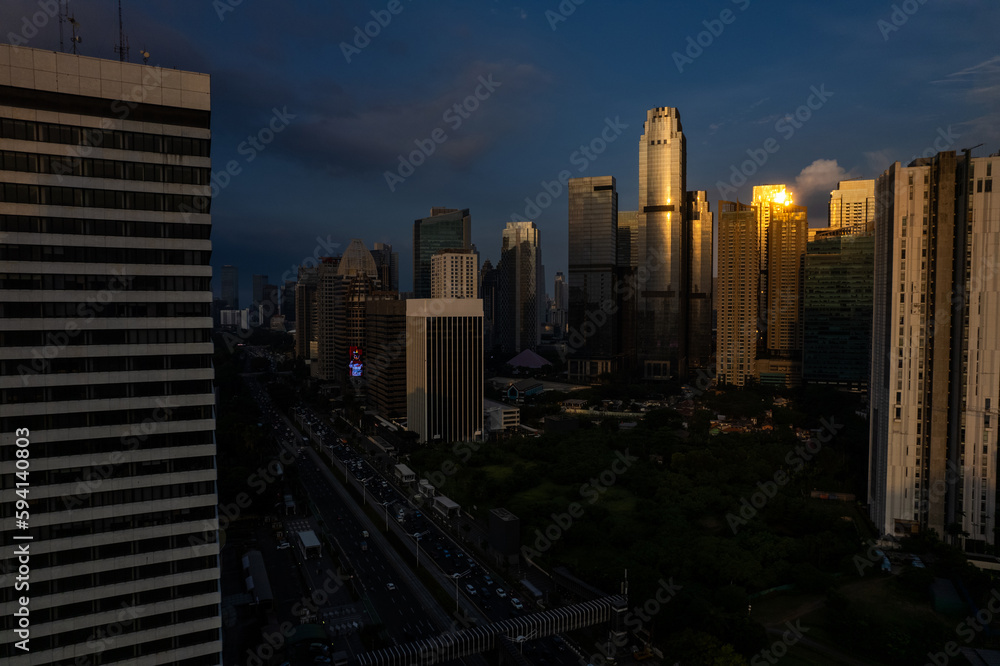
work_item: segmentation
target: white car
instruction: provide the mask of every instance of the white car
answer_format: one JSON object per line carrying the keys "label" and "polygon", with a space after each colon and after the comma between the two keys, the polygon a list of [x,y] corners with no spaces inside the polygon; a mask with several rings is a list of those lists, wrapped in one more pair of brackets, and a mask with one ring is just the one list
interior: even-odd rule
{"label": "white car", "polygon": [[285,541],[280,541],[277,547],[278,550],[282,550],[287,549],[291,547],[289,542]]}
{"label": "white car", "polygon": [[389,591],[393,591],[397,588],[396,587],[393,582],[389,582],[388,584],[387,582],[386,589]]}
{"label": "white car", "polygon": [[503,588],[497,588],[495,594],[500,598],[504,598],[508,595],[507,594]]}
{"label": "white car", "polygon": [[365,531],[362,531],[362,536],[365,538],[369,538],[369,533],[367,530],[363,530]]}
{"label": "white car", "polygon": [[511,598],[511,604],[515,609],[519,610],[523,610],[523,605],[521,601],[517,598]]}
{"label": "white car", "polygon": [[477,593],[476,589],[475,588],[472,584],[466,584],[466,589],[469,595],[476,595]]}

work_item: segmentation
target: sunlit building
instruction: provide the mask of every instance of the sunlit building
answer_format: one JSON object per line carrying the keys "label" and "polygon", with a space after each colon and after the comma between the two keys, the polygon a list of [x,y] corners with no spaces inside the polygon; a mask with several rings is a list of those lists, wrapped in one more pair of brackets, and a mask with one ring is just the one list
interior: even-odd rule
{"label": "sunlit building", "polygon": [[717,358],[717,383],[742,387],[756,378],[759,305],[759,255],[758,222],[756,209],[750,205],[733,202],[719,201],[719,226]]}
{"label": "sunlit building", "polygon": [[501,258],[497,268],[498,274],[498,314],[493,326],[497,344],[504,353],[515,353],[528,349],[535,349],[539,344],[545,309],[545,300],[541,256],[540,231],[533,221],[507,222],[502,237]]}
{"label": "sunlit building", "polygon": [[1000,198],[992,197],[994,177],[1000,173],[1000,153],[977,159],[950,151],[913,161],[907,168],[895,163],[876,180],[875,243],[875,284],[870,393],[870,503],[873,522],[885,536],[899,537],[931,529],[947,540],[978,553],[995,543],[1000,380],[1000,272],[996,268],[1000,244]]}
{"label": "sunlit building", "polygon": [[467,250],[441,250],[434,255],[431,260],[431,298],[478,298],[479,278],[479,272],[477,264],[478,256],[472,249]]}
{"label": "sunlit building", "polygon": [[712,351],[712,337],[714,230],[714,221],[705,190],[686,192],[687,204],[687,214],[690,243],[690,278],[688,282],[688,348],[689,370],[709,367]]}
{"label": "sunlit building", "polygon": [[831,192],[829,204],[829,229],[841,229],[850,234],[857,234],[872,230],[875,213],[875,181],[871,179],[857,179],[859,180],[841,181],[838,185],[838,189]]}

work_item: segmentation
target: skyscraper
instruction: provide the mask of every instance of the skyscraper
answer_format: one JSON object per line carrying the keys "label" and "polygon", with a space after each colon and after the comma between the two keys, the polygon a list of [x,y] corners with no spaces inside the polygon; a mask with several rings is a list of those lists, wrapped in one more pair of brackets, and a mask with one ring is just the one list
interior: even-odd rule
{"label": "skyscraper", "polygon": [[294,322],[296,318],[296,308],[295,293],[296,281],[290,280],[286,280],[281,289],[280,297],[281,301],[280,306],[280,313],[285,317],[286,323]]}
{"label": "skyscraper", "polygon": [[817,239],[807,244],[804,269],[803,318],[803,378],[805,382],[825,384],[850,389],[867,388],[870,374],[870,355],[874,274],[874,236],[869,233],[860,235],[843,235]]}
{"label": "skyscraper", "polygon": [[268,282],[268,275],[253,274],[252,277],[252,302],[254,306],[258,306],[264,303],[265,299],[265,288]]}
{"label": "skyscraper", "polygon": [[709,366],[712,350],[713,270],[714,238],[713,217],[705,191],[686,192],[688,226],[690,233],[690,273],[688,303],[688,348],[689,368],[705,368]]}
{"label": "skyscraper", "polygon": [[[207,666],[221,663],[216,454],[210,304],[210,76],[0,44],[0,151],[21,158],[0,166],[0,261],[4,267],[0,321],[0,474],[6,482],[0,495],[4,507],[15,507],[15,451],[30,452],[30,524],[16,527],[11,512],[0,527],[0,560],[14,562],[15,543],[30,551],[30,616],[30,653],[16,648],[9,621],[0,640],[0,662],[10,666],[57,663],[180,663]],[[12,577],[0,598],[3,617],[12,619],[16,608]]]}
{"label": "skyscraper", "polygon": [[388,419],[405,418],[407,413],[406,330],[406,301],[395,299],[370,300],[366,304],[366,342],[364,352],[368,402],[381,416]]}
{"label": "skyscraper", "polygon": [[449,442],[478,440],[482,436],[484,382],[483,361],[482,301],[478,299],[408,299],[406,303],[406,335],[407,427],[418,433],[420,442],[433,441]]}
{"label": "skyscraper", "polygon": [[399,292],[398,256],[398,253],[392,251],[392,246],[385,243],[375,242],[371,251],[372,256],[375,261],[382,290]]}
{"label": "skyscraper", "polygon": [[[618,246],[618,197],[614,176],[570,179],[568,183],[569,271],[569,341],[574,353],[569,365],[593,366],[592,361],[604,361],[595,369],[597,374],[618,370],[616,360],[619,349],[618,309],[615,274]],[[575,370],[571,367],[570,374],[578,378],[589,373]]]}
{"label": "skyscraper", "polygon": [[950,151],[913,161],[907,168],[895,163],[877,179],[875,227],[875,286],[870,393],[870,503],[873,522],[883,534],[899,536],[932,529],[944,538],[977,553],[996,542],[997,438],[1000,395],[1000,271],[996,270],[1000,235],[1000,199],[992,197],[994,173],[1000,166],[1000,153],[978,159]]}
{"label": "skyscraper", "polygon": [[319,266],[301,266],[298,270],[297,280],[295,288],[295,317],[296,323],[295,346],[295,355],[310,364],[318,358],[319,314]]}
{"label": "skyscraper", "polygon": [[743,386],[756,377],[759,306],[760,250],[758,222],[756,208],[747,204],[719,201],[718,320],[717,379],[720,384]]}
{"label": "skyscraper", "polygon": [[534,222],[524,221],[520,222],[507,222],[503,234],[498,284],[499,309],[495,329],[498,343],[503,352],[513,353],[536,348],[540,341],[541,324],[544,320],[544,287],[540,280],[542,271],[540,233]]}
{"label": "skyscraper", "polygon": [[669,107],[658,107],[647,111],[647,118],[639,145],[638,262],[640,266],[655,259],[657,268],[651,270],[639,296],[637,316],[637,336],[642,342],[638,349],[642,375],[648,379],[663,379],[687,374],[688,307],[690,276],[690,233],[688,228],[686,190],[686,147],[678,109]]}
{"label": "skyscraper", "polygon": [[479,274],[477,263],[477,254],[472,250],[441,250],[432,257],[432,283],[431,298],[479,298],[478,290]]}
{"label": "skyscraper", "polygon": [[484,319],[483,323],[484,337],[484,352],[488,355],[492,354],[496,347],[495,323],[498,317],[499,303],[498,287],[499,273],[492,265],[490,260],[486,258],[480,270],[479,293],[483,301]]}
{"label": "skyscraper", "polygon": [[871,229],[875,213],[875,181],[870,179],[857,179],[859,180],[841,181],[838,185],[838,189],[831,192],[829,207],[829,228],[834,229],[844,229],[847,233],[858,234]]}
{"label": "skyscraper", "polygon": [[225,309],[235,310],[239,310],[239,284],[238,267],[231,265],[225,265],[222,267],[221,290],[221,298],[225,303]]}
{"label": "skyscraper", "polygon": [[414,224],[413,241],[413,289],[415,298],[429,298],[431,293],[431,257],[438,251],[448,249],[471,249],[471,217],[468,209],[432,208],[429,217],[416,220]]}
{"label": "skyscraper", "polygon": [[638,211],[618,211],[618,230],[617,234],[618,246],[618,258],[616,263],[620,266],[628,266],[637,267],[639,263],[639,234]]}

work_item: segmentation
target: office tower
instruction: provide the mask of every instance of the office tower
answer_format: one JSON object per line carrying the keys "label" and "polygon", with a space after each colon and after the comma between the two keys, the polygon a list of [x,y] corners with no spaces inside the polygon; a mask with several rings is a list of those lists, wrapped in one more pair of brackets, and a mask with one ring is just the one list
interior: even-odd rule
{"label": "office tower", "polygon": [[272,316],[279,314],[278,287],[272,284],[264,284],[262,291],[262,298],[260,304],[260,321],[262,326],[267,326]]}
{"label": "office tower", "polygon": [[262,275],[254,274],[252,277],[252,301],[253,305],[261,305],[264,301],[265,298],[264,293],[265,287],[268,282],[268,275]]}
{"label": "office tower", "polygon": [[688,305],[690,274],[690,239],[686,211],[686,150],[679,112],[676,108],[660,107],[648,110],[639,146],[639,201],[638,218],[639,232],[638,265],[649,264],[648,277],[639,295],[637,315],[638,354],[643,377],[647,379],[667,379],[673,376],[684,376],[687,372]]}
{"label": "office tower", "polygon": [[[296,323],[295,346],[295,356],[304,359],[310,364],[318,359],[319,311],[319,266],[301,266],[298,270],[297,280],[295,288],[295,317]],[[324,258],[323,263],[328,259]]]}
{"label": "office tower", "polygon": [[843,229],[846,233],[856,234],[871,230],[875,213],[875,180],[860,180],[841,181],[838,185],[838,189],[831,192],[829,204],[829,229]]}
{"label": "office tower", "polygon": [[717,380],[720,385],[743,386],[755,378],[756,372],[759,306],[760,248],[757,212],[754,206],[733,202],[719,201],[719,245],[717,302],[718,308]]}
{"label": "office tower", "polygon": [[498,315],[499,302],[498,289],[498,272],[492,265],[491,260],[487,259],[483,263],[480,272],[480,283],[479,292],[483,301],[484,317],[483,327],[484,333],[484,350],[487,355],[492,354],[496,347],[495,323]]}
{"label": "office tower", "polygon": [[[0,168],[0,252],[3,302],[0,318],[0,471],[5,518],[0,525],[0,561],[16,563],[15,544],[28,550],[30,588],[15,593],[13,575],[8,576],[0,594],[0,662],[8,666],[60,663],[182,663],[193,666],[221,664],[219,561],[211,325],[210,76],[0,44],[0,150],[9,158]],[[15,452],[27,451],[30,515],[27,527],[14,525],[15,487]],[[30,598],[30,652],[15,647],[15,595]]]}
{"label": "office tower", "polygon": [[405,418],[407,413],[406,352],[406,301],[395,299],[367,301],[366,306],[366,340],[364,354],[367,360],[365,364],[368,404],[383,417],[389,419]]}
{"label": "office tower", "polygon": [[382,290],[399,292],[398,253],[392,251],[392,246],[386,243],[376,242],[371,251],[372,256],[375,261]]}
{"label": "office tower", "polygon": [[336,335],[335,330],[336,304],[340,279],[339,268],[341,257],[324,257],[317,266],[316,281],[316,328],[315,332],[316,346],[315,366],[311,369],[312,375],[322,380],[334,380],[336,376]]}
{"label": "office tower", "polygon": [[345,251],[339,263],[334,283],[333,320],[333,332],[334,338],[333,357],[323,358],[329,348],[320,347],[320,376],[329,379],[336,379],[342,382],[363,377],[363,368],[360,375],[357,368],[351,373],[350,362],[364,362],[364,349],[366,333],[365,313],[368,301],[381,297],[382,292],[378,289],[378,274],[374,259],[361,240],[353,239]]}
{"label": "office tower", "polygon": [[709,367],[712,349],[713,269],[713,217],[705,191],[686,192],[688,210],[687,215],[690,233],[690,273],[688,303],[688,348],[689,368],[705,368]]}
{"label": "office tower", "polygon": [[568,323],[569,293],[569,284],[563,273],[560,271],[556,273],[554,284],[554,294],[552,307],[551,320],[553,327],[554,334],[556,339],[561,339],[566,335]]}
{"label": "office tower", "polygon": [[866,389],[869,381],[874,273],[874,234],[821,238],[808,243],[805,257],[803,309],[803,378],[807,383],[824,384],[854,390]]}
{"label": "office tower", "polygon": [[295,297],[296,281],[290,280],[286,280],[280,291],[280,312],[285,318],[286,324],[296,321],[296,304]]}
{"label": "office tower", "polygon": [[575,379],[592,378],[618,369],[616,358],[619,349],[618,308],[615,277],[618,245],[618,197],[614,176],[570,179],[568,183],[569,273],[569,318],[568,341],[574,355],[569,361],[570,373]]}
{"label": "office tower", "polygon": [[221,288],[221,297],[226,303],[225,309],[235,310],[239,310],[239,286],[238,267],[231,265],[225,265],[222,267]]}
{"label": "office tower", "polygon": [[802,316],[803,265],[808,232],[808,224],[805,207],[792,204],[792,200],[784,185],[754,186],[753,195],[758,218],[758,242],[763,236],[762,253],[764,257],[759,282],[759,324],[762,329],[758,342],[757,378],[762,384],[789,387],[801,384],[801,358],[803,339]]}
{"label": "office tower", "polygon": [[420,442],[433,441],[449,442],[478,440],[482,436],[484,383],[483,360],[482,301],[478,299],[408,299],[406,303],[406,340],[407,428],[418,433]]}
{"label": "office tower", "polygon": [[498,288],[499,306],[495,329],[498,344],[504,353],[517,353],[526,349],[535,349],[540,341],[540,330],[544,315],[544,288],[541,282],[541,259],[540,232],[533,221],[507,222],[506,227],[503,231],[501,257],[498,267]]}
{"label": "office tower", "polygon": [[1000,272],[995,268],[1000,240],[1000,200],[992,196],[994,175],[1000,168],[1000,153],[978,159],[950,151],[915,160],[907,168],[895,163],[876,180],[875,285],[870,394],[870,503],[873,522],[883,534],[898,536],[934,529],[942,538],[973,552],[983,552],[988,544],[995,544],[997,439],[1000,363]]}
{"label": "office tower", "polygon": [[638,211],[618,211],[618,230],[617,234],[618,248],[618,257],[616,263],[620,266],[626,266],[637,267],[639,262],[639,236]]}
{"label": "office tower", "polygon": [[432,257],[431,266],[432,283],[431,288],[431,298],[479,298],[478,291],[478,283],[479,279],[476,253],[471,250],[441,250]]}
{"label": "office tower", "polygon": [[413,289],[415,298],[429,298],[431,293],[431,257],[440,250],[453,249],[471,249],[471,217],[468,209],[432,208],[429,217],[416,220],[414,224],[413,241]]}

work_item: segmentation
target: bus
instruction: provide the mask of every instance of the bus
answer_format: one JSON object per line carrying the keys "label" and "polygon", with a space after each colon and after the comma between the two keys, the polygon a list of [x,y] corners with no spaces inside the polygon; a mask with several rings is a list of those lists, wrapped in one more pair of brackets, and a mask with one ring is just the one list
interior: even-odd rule
{"label": "bus", "polygon": [[297,539],[300,551],[304,559],[320,558],[322,554],[321,544],[312,529],[307,531],[301,531],[297,533]]}

